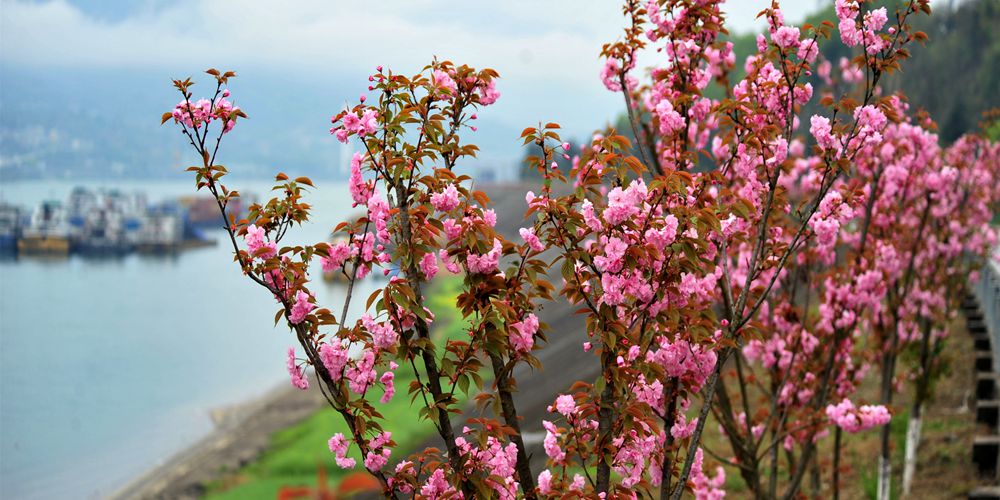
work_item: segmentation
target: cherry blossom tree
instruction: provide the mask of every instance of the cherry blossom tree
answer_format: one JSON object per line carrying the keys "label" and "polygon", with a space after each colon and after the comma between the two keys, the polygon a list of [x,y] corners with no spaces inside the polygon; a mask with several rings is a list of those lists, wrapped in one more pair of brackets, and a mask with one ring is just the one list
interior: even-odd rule
{"label": "cherry blossom tree", "polygon": [[[229,100],[230,72],[209,71],[217,86],[212,99],[193,100],[191,79],[173,82],[184,99],[162,118],[178,126],[202,160],[189,171],[218,201],[236,260],[247,277],[274,297],[296,343],[286,352],[291,384],[305,391],[311,367],[320,390],[351,431],[330,437],[331,460],[344,469],[362,466],[378,480],[386,497],[416,496],[424,498],[523,497],[679,498],[686,490],[699,498],[722,498],[727,464],[758,498],[796,497],[808,473],[815,492],[827,485],[834,498],[840,493],[839,462],[845,434],[882,427],[881,492],[888,494],[888,433],[899,353],[916,349],[915,432],[960,284],[997,240],[986,226],[997,201],[998,147],[972,136],[943,151],[927,117],[915,116],[901,95],[884,95],[880,84],[925,36],[910,29],[911,17],[929,12],[926,0],[910,0],[893,13],[853,0],[836,1],[838,24],[790,26],[776,2],[761,13],[768,23],[738,82],[729,81],[737,62],[725,32],[721,0],[625,1],[626,26],[622,38],[603,47],[602,83],[624,98],[629,130],[601,130],[571,159],[557,123],[538,123],[520,134],[542,182],[525,196],[526,211],[517,242],[496,231],[497,214],[460,168],[476,156],[477,147],[464,141],[479,115],[499,99],[497,72],[436,60],[410,77],[378,66],[359,102],[333,115],[332,136],[359,149],[352,159],[349,194],[364,214],[336,226],[333,239],[302,247],[281,244],[291,228],[309,219],[311,179],[277,174],[274,197],[238,221],[227,207],[240,194],[223,183],[228,170],[215,162],[220,143],[246,115]],[[546,466],[532,469],[515,400],[515,366],[542,367],[535,354],[552,334],[537,312],[555,299],[568,301],[584,319],[589,340],[581,346],[601,368],[598,379],[579,381],[554,398],[543,426]],[[373,402],[396,398],[395,371],[405,364],[418,378],[406,389],[417,415],[432,422],[444,446],[401,456]],[[440,273],[459,275],[463,284],[455,305],[468,322],[466,339],[435,341],[430,334],[435,315],[423,293]],[[347,294],[338,316],[310,292],[310,270],[316,265],[347,278]],[[392,265],[402,270],[368,298],[361,318],[347,318],[356,281]],[[826,43],[843,43],[858,53],[835,72],[818,50]],[[856,400],[856,390],[876,364],[882,384],[879,404]],[[732,457],[703,445],[705,430],[721,432]],[[818,443],[832,432],[833,467],[824,472]],[[459,405],[458,391],[475,396],[479,413]],[[647,71],[636,66],[651,55],[658,63]],[[803,111],[810,102],[822,111],[807,116]],[[356,445],[364,464],[347,456]]]}

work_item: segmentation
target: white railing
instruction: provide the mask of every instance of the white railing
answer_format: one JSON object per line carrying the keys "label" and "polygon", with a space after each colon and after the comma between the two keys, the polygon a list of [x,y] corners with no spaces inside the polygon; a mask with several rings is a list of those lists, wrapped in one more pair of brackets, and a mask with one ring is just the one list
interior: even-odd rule
{"label": "white railing", "polygon": [[993,373],[1000,373],[1000,262],[998,258],[1000,254],[999,248],[983,267],[979,274],[980,278],[978,282],[973,284],[973,291],[983,316],[983,322],[990,337],[993,351]]}

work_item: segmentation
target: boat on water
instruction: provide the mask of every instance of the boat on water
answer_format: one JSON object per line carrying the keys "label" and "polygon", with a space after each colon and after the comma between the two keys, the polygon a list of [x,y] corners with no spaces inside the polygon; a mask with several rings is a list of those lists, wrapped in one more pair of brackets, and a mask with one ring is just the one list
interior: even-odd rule
{"label": "boat on water", "polygon": [[[179,199],[180,204],[186,209],[188,217],[188,223],[193,226],[207,228],[225,228],[229,223],[220,213],[216,199],[212,196],[199,195],[195,196],[184,196]],[[242,198],[235,198],[227,205],[227,213],[232,215],[237,220],[245,216],[245,206]]]}
{"label": "boat on water", "polygon": [[73,253],[88,256],[121,256],[134,252],[153,254],[171,254],[181,250],[215,245],[216,241],[188,220],[189,212],[185,203],[172,200],[150,205],[142,193],[127,193],[114,189],[92,189],[75,187],[64,204],[57,201],[46,201],[36,206],[29,220],[24,218],[22,208],[0,203],[0,253],[6,252],[5,248],[22,255],[63,256]]}
{"label": "boat on water", "polygon": [[17,241],[21,234],[22,218],[20,207],[4,203],[0,203],[0,254],[11,254],[17,252]]}
{"label": "boat on water", "polygon": [[160,205],[154,206],[148,208],[137,233],[136,250],[142,253],[172,253],[181,249],[185,239],[185,225],[183,209],[177,205],[164,203]]}
{"label": "boat on water", "polygon": [[32,215],[28,226],[24,228],[16,243],[19,255],[65,256],[69,254],[70,248],[70,228],[67,223],[65,210],[59,202],[53,201],[45,201],[38,205]]}
{"label": "boat on water", "polygon": [[72,190],[67,200],[66,209],[67,214],[66,218],[68,223],[73,231],[80,229],[85,225],[88,212],[99,203],[98,202],[96,193],[84,187],[78,186]]}
{"label": "boat on water", "polygon": [[144,221],[144,217],[148,207],[148,202],[146,196],[141,192],[130,193],[126,194],[116,190],[112,190],[107,195],[112,201],[118,212],[122,214],[122,225],[125,239],[128,244],[133,246],[137,243],[138,235]]}
{"label": "boat on water", "polygon": [[91,209],[86,215],[84,225],[76,235],[74,243],[74,249],[81,254],[96,256],[104,255],[111,256],[123,255],[130,250],[131,244],[126,238],[123,222],[124,216],[113,206],[104,206]]}

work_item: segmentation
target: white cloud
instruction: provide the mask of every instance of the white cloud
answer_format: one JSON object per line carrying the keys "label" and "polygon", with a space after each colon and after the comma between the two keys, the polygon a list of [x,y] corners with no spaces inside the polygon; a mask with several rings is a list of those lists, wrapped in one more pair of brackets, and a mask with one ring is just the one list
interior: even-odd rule
{"label": "white cloud", "polygon": [[[267,0],[187,0],[156,9],[144,9],[119,22],[101,21],[64,0],[33,2],[5,1],[1,10],[3,47],[0,59],[16,64],[48,66],[177,66],[225,61],[235,65],[249,64],[342,71],[345,65],[353,69],[370,69],[374,61],[411,67],[426,61],[430,54],[446,55],[475,64],[488,64],[504,69],[508,75],[569,80],[592,78],[599,65],[596,54],[600,44],[616,37],[623,22],[618,2],[606,0],[585,2],[572,0],[485,2],[419,0],[415,1],[301,0],[280,3]],[[767,0],[737,0],[728,7],[736,30],[746,30],[753,22],[753,15]],[[788,2],[789,18],[798,18],[810,9],[804,5],[813,2]]]}
{"label": "white cloud", "polygon": [[[119,22],[107,22],[89,17],[78,8],[62,0],[39,3],[5,2],[2,11],[2,56],[6,62],[29,66],[168,67],[212,64],[222,60],[231,65],[269,66],[281,69],[305,68],[311,70],[369,70],[377,63],[416,67],[427,62],[433,53],[474,64],[501,67],[506,75],[563,80],[593,75],[598,67],[596,51],[602,41],[615,35],[617,28],[613,23],[594,24],[594,20],[604,20],[618,11],[608,2],[606,8],[570,9],[571,1],[549,3],[537,17],[526,15],[527,2],[515,2],[494,10],[480,6],[462,8],[458,2],[446,9],[433,2],[379,2],[302,0],[278,5],[264,0],[189,1],[134,16]],[[589,15],[568,19],[563,15],[558,23],[545,22],[558,14],[560,3],[566,12]]]}

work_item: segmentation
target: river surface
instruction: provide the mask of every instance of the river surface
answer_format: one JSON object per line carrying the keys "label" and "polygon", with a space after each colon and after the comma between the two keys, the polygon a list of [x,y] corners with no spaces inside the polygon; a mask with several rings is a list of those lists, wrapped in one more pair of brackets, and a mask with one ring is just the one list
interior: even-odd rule
{"label": "river surface", "polygon": [[[285,325],[272,326],[277,303],[264,291],[242,276],[222,230],[208,232],[219,242],[213,247],[190,250],[170,258],[134,255],[113,259],[89,259],[75,256],[57,261],[26,258],[0,260],[0,498],[101,498],[203,437],[212,430],[210,411],[256,398],[287,382],[285,351],[295,341]],[[314,205],[314,222],[290,232],[291,242],[310,243],[322,240],[333,226],[352,212],[345,185],[327,182],[305,200]],[[0,200],[29,207],[44,199],[65,200],[75,183],[47,182],[0,183]],[[151,202],[193,193],[193,182],[81,184],[144,192]],[[345,289],[318,281],[312,287],[322,305],[339,312]],[[270,184],[231,185],[264,197]],[[356,296],[367,297],[377,284],[371,277],[356,290]]]}

